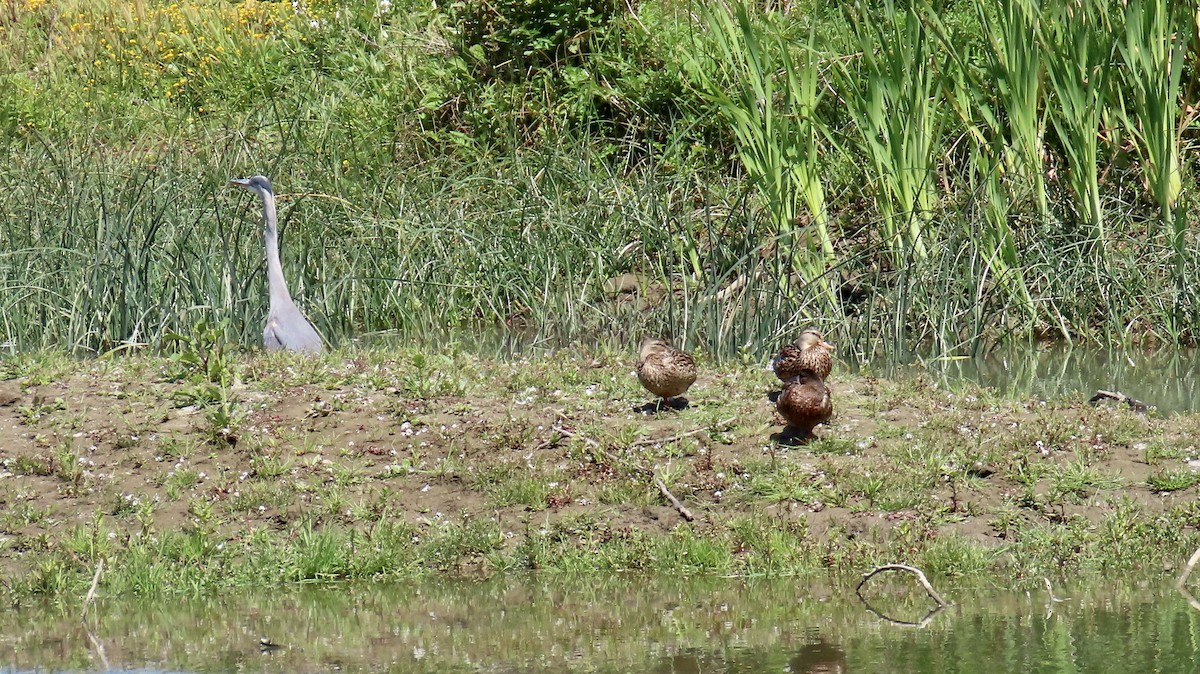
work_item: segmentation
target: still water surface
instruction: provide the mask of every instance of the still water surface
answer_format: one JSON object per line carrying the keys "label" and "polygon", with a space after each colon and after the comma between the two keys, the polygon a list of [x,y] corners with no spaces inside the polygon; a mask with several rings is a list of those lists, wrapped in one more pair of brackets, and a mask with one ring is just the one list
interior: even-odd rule
{"label": "still water surface", "polygon": [[1058,343],[1009,345],[981,355],[968,356],[925,351],[870,359],[866,367],[872,371],[892,377],[922,371],[948,386],[968,382],[993,388],[1004,394],[1022,398],[1057,399],[1075,397],[1089,397],[1098,390],[1118,391],[1155,407],[1163,414],[1200,412],[1200,396],[1194,393],[1192,382],[1200,380],[1200,350],[1169,348],[1155,350],[1084,348]]}
{"label": "still water surface", "polygon": [[[979,673],[1006,672],[1192,672],[1200,656],[1200,613],[1167,586],[1056,589],[1068,598],[1052,603],[1042,588],[1026,593],[956,586],[939,588],[955,605],[938,613],[921,629],[888,624],[864,608],[853,595],[855,581],[675,579],[533,577],[503,582],[447,582],[395,585],[351,585],[319,590],[281,590],[203,600],[99,600],[85,628],[75,609],[41,606],[0,613],[0,654],[3,671],[292,672],[341,671],[431,672],[626,672],[663,674],[815,672]],[[876,608],[899,619],[919,620],[930,607],[929,600],[901,579],[874,586]],[[279,648],[261,646],[263,637]]]}

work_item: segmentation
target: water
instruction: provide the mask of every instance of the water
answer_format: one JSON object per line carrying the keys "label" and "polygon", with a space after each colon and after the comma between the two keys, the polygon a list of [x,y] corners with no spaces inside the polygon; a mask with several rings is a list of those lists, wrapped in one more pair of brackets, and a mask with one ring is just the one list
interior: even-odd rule
{"label": "water", "polygon": [[[0,663],[6,671],[304,672],[309,671],[463,672],[621,672],[665,674],[753,674],[783,672],[864,672],[927,673],[1192,671],[1200,648],[1200,617],[1179,594],[1164,586],[1055,589],[1067,599],[1053,603],[1040,587],[1029,593],[977,588],[939,588],[955,605],[936,614],[923,629],[888,624],[865,609],[853,595],[855,581],[678,579],[532,577],[508,582],[445,582],[390,586],[354,585],[318,590],[277,590],[204,600],[100,600],[85,628],[75,608],[34,607],[0,613]],[[874,586],[873,597],[882,613],[916,621],[928,611],[929,599],[901,578]]]}
{"label": "water", "polygon": [[966,382],[990,387],[1007,396],[1038,399],[1089,398],[1098,390],[1118,391],[1153,406],[1162,414],[1200,412],[1200,396],[1194,396],[1190,382],[1200,377],[1200,350],[1168,348],[1157,350],[1082,348],[1060,343],[1008,345],[978,357],[920,351],[900,356],[894,355],[867,360],[866,369],[885,376],[903,376],[923,371],[940,383],[951,387]]}

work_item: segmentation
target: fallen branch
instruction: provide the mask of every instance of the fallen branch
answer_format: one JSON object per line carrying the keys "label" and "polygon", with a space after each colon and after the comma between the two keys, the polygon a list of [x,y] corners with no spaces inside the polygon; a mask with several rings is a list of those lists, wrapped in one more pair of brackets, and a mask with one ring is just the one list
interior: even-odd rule
{"label": "fallen branch", "polygon": [[1176,590],[1182,595],[1190,606],[1195,610],[1200,611],[1200,603],[1184,586],[1176,586]]}
{"label": "fallen branch", "polygon": [[80,618],[85,621],[90,606],[95,600],[96,593],[103,568],[104,562],[103,558],[98,562],[90,588],[84,600]]}
{"label": "fallen branch", "polygon": [[97,653],[99,656],[105,670],[112,671],[111,667],[106,654],[106,650],[102,642],[99,641],[85,624],[85,633],[95,648]]}
{"label": "fallen branch", "polygon": [[860,582],[856,588],[857,593],[870,578],[880,573],[888,571],[903,571],[911,574],[915,576],[920,584],[934,601],[943,607],[951,605],[943,599],[932,587],[923,571],[915,567],[901,564],[887,564],[878,567],[867,573]]}
{"label": "fallen branch", "polygon": [[629,447],[635,447],[652,445],[657,444],[664,444],[677,441],[681,439],[693,436],[711,429],[723,428],[731,424],[736,421],[736,417],[731,417],[711,425],[689,431],[660,439],[648,438],[632,442]]}
{"label": "fallen branch", "polygon": [[[919,568],[901,564],[887,564],[878,567],[865,574],[856,588],[856,594],[868,610],[883,620],[902,626],[923,627],[927,625],[935,615],[950,605],[932,587],[924,573]],[[917,580],[937,606],[929,612],[918,622],[905,621],[889,617],[874,608],[868,600],[862,595],[861,590],[868,580],[878,574],[887,571],[902,571],[912,574]]]}
{"label": "fallen branch", "polygon": [[[694,521],[695,517],[668,489],[655,470],[633,461],[624,460],[608,451],[597,441],[585,436],[581,436],[559,423],[552,426],[551,430],[562,437],[570,438],[578,437],[584,441],[594,453],[615,466],[622,467],[632,472],[646,475],[652,478],[661,493],[672,505],[686,521]],[[703,428],[656,442],[664,442],[688,436],[705,430]],[[715,425],[722,426],[734,422],[732,418]],[[567,421],[566,417],[560,414],[560,419]],[[548,443],[541,443],[540,447]]]}
{"label": "fallen branch", "polygon": [[1128,396],[1120,392],[1103,390],[1098,390],[1087,402],[1094,405],[1099,401],[1105,399],[1110,399],[1118,402],[1127,404],[1131,410],[1140,413],[1146,413],[1149,409],[1149,405],[1146,403]]}
{"label": "fallen branch", "polygon": [[1055,595],[1052,584],[1048,577],[1043,577],[1043,581],[1049,595],[1049,601],[1052,603],[1058,603],[1063,602],[1069,599],[1069,597],[1059,597]]}
{"label": "fallen branch", "polygon": [[1182,590],[1194,569],[1200,561],[1200,548],[1197,548],[1188,560],[1182,573],[1176,582],[1176,588]]}
{"label": "fallen branch", "polygon": [[693,514],[670,492],[661,478],[655,475],[654,480],[661,493],[676,509],[683,518],[689,522],[694,520]]}

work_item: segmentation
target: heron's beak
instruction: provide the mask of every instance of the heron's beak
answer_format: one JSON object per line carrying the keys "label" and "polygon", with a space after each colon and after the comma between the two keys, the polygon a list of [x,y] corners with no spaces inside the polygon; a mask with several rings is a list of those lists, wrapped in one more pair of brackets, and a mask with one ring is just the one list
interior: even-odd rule
{"label": "heron's beak", "polygon": [[236,186],[247,187],[249,184],[249,179],[243,178],[237,178],[229,180],[228,184],[232,186]]}

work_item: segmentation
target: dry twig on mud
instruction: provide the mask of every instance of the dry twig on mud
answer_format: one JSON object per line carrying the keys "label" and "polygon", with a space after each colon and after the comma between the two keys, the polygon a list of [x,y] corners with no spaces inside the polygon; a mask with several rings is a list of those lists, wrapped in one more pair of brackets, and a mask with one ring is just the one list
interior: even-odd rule
{"label": "dry twig on mud", "polygon": [[661,493],[676,509],[683,518],[689,522],[694,520],[694,516],[668,489],[659,476],[655,475],[654,480]]}
{"label": "dry twig on mud", "polygon": [[[560,422],[553,425],[551,430],[559,436],[568,438],[577,437],[581,438],[595,454],[616,466],[622,467],[631,472],[644,474],[651,478],[661,493],[687,522],[694,521],[695,517],[670,491],[654,469],[635,461],[623,459],[604,449],[601,444],[594,439],[579,435],[575,432],[564,427],[561,422],[570,420],[560,413]],[[631,443],[630,447],[669,442],[700,433],[707,429],[726,426],[733,422],[736,418],[730,418],[716,424],[659,440],[640,441]],[[557,441],[553,438],[540,443],[535,449],[540,449]]]}
{"label": "dry twig on mud", "polygon": [[635,441],[630,444],[630,447],[635,447],[669,443],[713,429],[722,428],[728,426],[736,421],[736,417],[731,417],[707,426],[664,438],[659,439],[651,438],[647,438]]}
{"label": "dry twig on mud", "polygon": [[1095,394],[1088,400],[1089,404],[1094,404],[1103,399],[1109,399],[1117,401],[1119,403],[1125,403],[1134,411],[1140,413],[1146,413],[1149,409],[1149,405],[1146,403],[1128,396],[1120,392],[1103,390],[1097,390]]}

